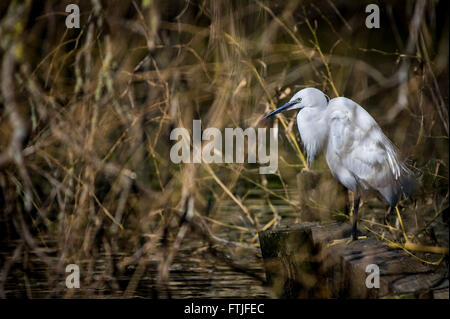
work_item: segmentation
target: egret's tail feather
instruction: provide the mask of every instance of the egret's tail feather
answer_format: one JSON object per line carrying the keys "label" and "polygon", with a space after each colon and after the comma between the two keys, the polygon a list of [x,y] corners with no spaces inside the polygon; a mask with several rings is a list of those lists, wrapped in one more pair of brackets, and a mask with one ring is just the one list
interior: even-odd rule
{"label": "egret's tail feather", "polygon": [[399,199],[399,193],[397,188],[393,185],[389,185],[387,186],[382,188],[378,190],[383,197],[389,205],[393,206],[397,206],[396,205]]}
{"label": "egret's tail feather", "polygon": [[414,195],[417,191],[419,187],[419,182],[417,178],[412,174],[408,175],[402,175],[400,178],[399,184],[401,191],[401,193],[405,196],[409,197]]}
{"label": "egret's tail feather", "polygon": [[386,201],[392,206],[396,206],[399,200],[403,197],[411,197],[417,192],[419,185],[418,179],[414,176],[412,172],[408,170],[406,174],[401,175],[398,180],[387,186],[379,189],[379,191]]}

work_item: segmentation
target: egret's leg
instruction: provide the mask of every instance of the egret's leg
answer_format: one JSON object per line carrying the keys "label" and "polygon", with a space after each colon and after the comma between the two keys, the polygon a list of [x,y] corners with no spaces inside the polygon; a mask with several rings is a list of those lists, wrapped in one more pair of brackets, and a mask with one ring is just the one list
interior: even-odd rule
{"label": "egret's leg", "polygon": [[354,200],[353,221],[351,233],[351,237],[350,238],[338,239],[334,240],[326,246],[331,247],[338,244],[344,243],[349,244],[354,241],[360,239],[365,239],[368,237],[366,236],[362,236],[358,237],[357,224],[358,211],[360,202],[360,198],[358,195]]}
{"label": "egret's leg", "polygon": [[360,198],[358,195],[354,200],[353,220],[352,229],[352,238],[353,240],[357,240],[358,239],[357,230],[357,225],[358,211],[360,202]]}

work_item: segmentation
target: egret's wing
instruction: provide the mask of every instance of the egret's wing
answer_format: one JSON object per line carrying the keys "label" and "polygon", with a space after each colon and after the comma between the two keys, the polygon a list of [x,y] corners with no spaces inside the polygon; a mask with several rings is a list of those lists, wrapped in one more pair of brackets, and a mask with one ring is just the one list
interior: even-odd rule
{"label": "egret's wing", "polygon": [[328,157],[340,162],[333,168],[339,170],[339,164],[350,172],[362,187],[367,188],[372,188],[380,191],[389,202],[393,202],[397,200],[399,187],[401,186],[401,176],[410,174],[407,168],[398,159],[395,148],[369,113],[356,103],[346,98],[338,98],[330,101],[328,115],[328,120],[330,124],[328,147],[327,151]]}
{"label": "egret's wing", "polygon": [[327,151],[328,157],[338,164],[329,163],[331,169],[337,172],[337,175],[342,175],[343,170],[350,172],[359,184],[365,188],[371,187],[371,183],[375,173],[383,168],[384,159],[382,151],[374,140],[374,138],[377,134],[376,123],[366,116],[359,116],[356,106],[344,100],[334,99],[330,102],[329,123],[329,138]]}

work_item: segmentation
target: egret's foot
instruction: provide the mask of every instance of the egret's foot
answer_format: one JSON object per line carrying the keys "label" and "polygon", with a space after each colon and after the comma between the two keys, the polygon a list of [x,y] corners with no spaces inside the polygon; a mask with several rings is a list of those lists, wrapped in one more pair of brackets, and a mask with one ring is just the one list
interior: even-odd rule
{"label": "egret's foot", "polygon": [[366,236],[359,236],[356,238],[355,239],[352,235],[351,237],[347,238],[338,239],[334,240],[327,245],[327,247],[331,247],[339,244],[344,243],[347,245],[357,240],[365,239],[368,237]]}

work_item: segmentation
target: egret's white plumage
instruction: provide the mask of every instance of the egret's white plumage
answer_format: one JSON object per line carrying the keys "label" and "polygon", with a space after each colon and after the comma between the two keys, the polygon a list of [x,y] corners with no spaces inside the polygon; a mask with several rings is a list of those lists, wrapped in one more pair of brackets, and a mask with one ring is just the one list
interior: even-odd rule
{"label": "egret's white plumage", "polygon": [[319,152],[323,150],[328,165],[332,174],[347,188],[354,192],[359,203],[359,197],[368,191],[374,190],[379,192],[391,206],[395,206],[402,193],[407,194],[411,192],[415,182],[411,172],[398,157],[396,149],[390,140],[386,137],[377,123],[367,111],[355,102],[345,97],[332,98],[328,103],[324,93],[314,88],[305,88],[296,93],[289,102],[267,115],[266,118],[285,110],[300,109],[296,119],[301,138],[306,150],[309,164]]}
{"label": "egret's white plumage", "polygon": [[331,171],[346,187],[357,193],[362,193],[367,190],[373,189],[378,191],[390,205],[395,206],[402,191],[406,191],[408,187],[406,184],[411,173],[408,169],[399,159],[395,147],[384,134],[376,122],[366,110],[356,103],[349,99],[341,97],[330,100],[326,114],[329,125],[328,141],[326,147],[326,159]]}

